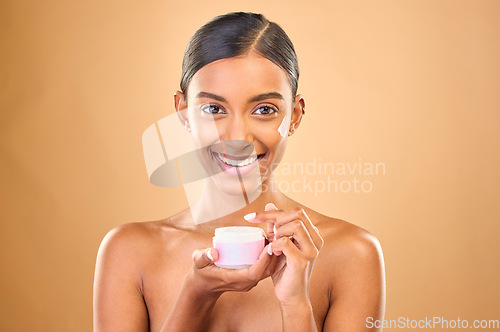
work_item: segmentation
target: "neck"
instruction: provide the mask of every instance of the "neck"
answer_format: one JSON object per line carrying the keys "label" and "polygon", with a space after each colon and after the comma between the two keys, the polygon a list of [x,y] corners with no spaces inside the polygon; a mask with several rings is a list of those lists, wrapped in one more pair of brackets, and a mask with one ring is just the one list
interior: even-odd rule
{"label": "neck", "polygon": [[279,190],[273,174],[271,174],[263,183],[259,188],[263,190],[257,190],[252,193],[243,192],[239,195],[229,195],[214,187],[216,185],[209,179],[205,180],[198,200],[193,205],[190,201],[190,211],[195,225],[202,224],[206,226],[213,225],[217,227],[230,226],[253,226],[242,217],[246,214],[259,211],[263,211],[267,203],[274,203],[279,207],[287,197]]}

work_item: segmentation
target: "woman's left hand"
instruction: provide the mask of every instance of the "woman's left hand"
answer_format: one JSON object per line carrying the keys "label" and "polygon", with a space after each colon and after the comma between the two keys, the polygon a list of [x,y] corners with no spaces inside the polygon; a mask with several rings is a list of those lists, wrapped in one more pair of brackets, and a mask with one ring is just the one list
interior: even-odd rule
{"label": "woman's left hand", "polygon": [[259,223],[266,222],[268,225],[268,239],[270,243],[269,248],[269,253],[275,255],[271,264],[275,267],[272,276],[276,295],[281,305],[293,305],[309,303],[308,291],[310,278],[314,263],[324,242],[317,228],[312,223],[305,211],[301,208],[290,210],[279,210],[274,204],[270,203],[265,206],[265,212],[260,212],[250,215],[245,216],[248,221],[254,223]]}

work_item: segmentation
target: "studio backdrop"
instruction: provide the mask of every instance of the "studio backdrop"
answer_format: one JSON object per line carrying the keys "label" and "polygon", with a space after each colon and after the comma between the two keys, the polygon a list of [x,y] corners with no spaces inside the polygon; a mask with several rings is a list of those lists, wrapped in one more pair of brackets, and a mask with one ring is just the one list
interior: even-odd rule
{"label": "studio backdrop", "polygon": [[163,219],[189,206],[183,188],[161,188],[150,183],[143,155],[141,136],[150,125],[174,112],[173,93],[179,89],[182,59],[186,44],[198,27],[217,15],[233,11],[259,12],[281,25],[294,43],[299,61],[300,75],[298,92],[305,97],[307,111],[297,132],[289,139],[288,150],[277,172],[280,187],[287,195],[324,214],[359,225],[374,234],[381,242],[386,264],[387,300],[385,319],[417,321],[439,317],[451,321],[500,320],[500,210],[499,206],[500,122],[500,1],[393,0],[371,1],[122,1],[4,0],[0,2],[0,156],[1,160],[0,237],[0,331],[90,331],[92,327],[92,292],[95,261],[100,242],[109,230],[123,223]]}

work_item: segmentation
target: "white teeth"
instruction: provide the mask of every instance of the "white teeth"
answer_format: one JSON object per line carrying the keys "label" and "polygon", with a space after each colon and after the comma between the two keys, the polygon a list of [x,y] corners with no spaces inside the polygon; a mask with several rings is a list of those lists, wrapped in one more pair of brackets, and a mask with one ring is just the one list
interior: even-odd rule
{"label": "white teeth", "polygon": [[242,167],[250,164],[256,161],[259,158],[256,156],[251,156],[243,160],[235,160],[224,157],[222,154],[218,153],[216,153],[217,157],[221,159],[225,164],[235,167]]}

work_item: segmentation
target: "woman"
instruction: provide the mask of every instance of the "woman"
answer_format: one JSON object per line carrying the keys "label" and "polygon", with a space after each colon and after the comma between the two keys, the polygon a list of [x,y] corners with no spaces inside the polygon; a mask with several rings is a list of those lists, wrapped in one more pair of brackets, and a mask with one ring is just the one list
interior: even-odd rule
{"label": "woman", "polygon": [[[289,198],[278,190],[272,172],[284,154],[287,138],[298,129],[304,113],[305,100],[297,91],[299,71],[293,45],[284,31],[278,25],[257,14],[239,12],[218,16],[199,29],[192,38],[185,53],[180,91],[174,94],[175,107],[182,123],[199,146],[206,147],[205,161],[218,168],[219,174],[213,174],[210,194],[201,197],[196,211],[210,210],[209,198],[235,195],[231,192],[243,188],[247,204],[233,212],[199,224],[193,217],[193,209],[187,209],[164,220],[125,224],[110,231],[103,240],[97,257],[94,291],[94,325],[96,331],[194,331],[201,330],[224,331],[317,331],[367,331],[367,322],[383,319],[385,305],[385,281],[382,251],[376,238],[366,231],[345,221],[325,216]],[[217,267],[214,263],[218,258],[218,251],[211,247],[215,228],[224,226],[258,226],[265,231],[268,241],[258,260],[248,269],[234,270]],[[202,129],[205,118],[215,125],[222,147],[234,152],[242,148],[240,143],[251,145],[253,158],[246,154],[245,166],[236,166],[214,140],[209,142]],[[239,171],[257,165],[260,182],[247,180]]]}

